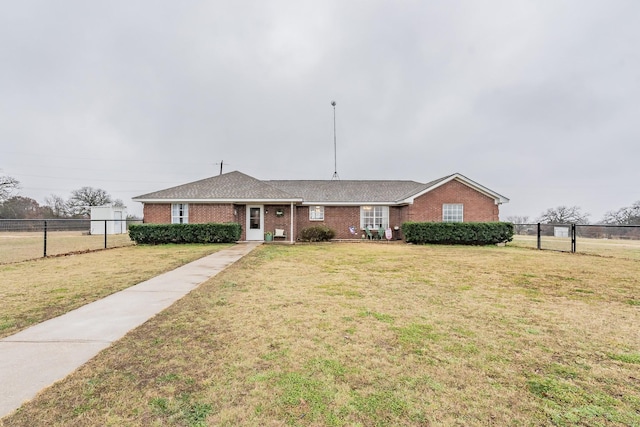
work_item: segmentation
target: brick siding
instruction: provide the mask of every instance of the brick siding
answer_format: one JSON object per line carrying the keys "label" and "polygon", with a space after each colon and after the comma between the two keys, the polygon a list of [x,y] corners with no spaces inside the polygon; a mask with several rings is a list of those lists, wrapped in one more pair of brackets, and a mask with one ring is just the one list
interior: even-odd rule
{"label": "brick siding", "polygon": [[[290,241],[291,227],[290,229],[291,217],[291,210],[290,205],[265,205],[264,220],[264,230],[274,233],[276,228],[285,230],[285,235],[287,236],[286,241]],[[279,209],[283,212],[283,216],[277,216],[276,213]],[[243,229],[245,228],[245,224],[243,222]],[[294,226],[294,237],[296,231]]]}
{"label": "brick siding", "polygon": [[143,206],[143,222],[147,223],[164,224],[171,223],[171,204],[153,204],[145,203]]}
{"label": "brick siding", "polygon": [[[429,221],[438,222],[442,221],[442,205],[450,203],[462,203],[464,207],[463,218],[465,222],[476,222],[499,221],[499,206],[495,204],[494,199],[485,195],[458,181],[453,180],[415,199],[413,205],[401,206],[390,206],[389,211],[389,227],[401,226],[404,221]],[[336,232],[335,239],[347,239],[360,238],[360,206],[324,206],[324,221],[309,221],[309,206],[298,206],[293,214],[295,241],[301,229],[315,225],[325,225]],[[237,204],[219,204],[189,203],[189,223],[219,222],[239,222],[242,227],[242,240],[246,240],[246,206]],[[290,240],[292,214],[290,205],[265,205],[264,222],[264,230],[273,232],[277,228],[283,228],[287,237],[286,241]],[[171,204],[143,204],[144,222],[151,223],[171,223]],[[355,226],[357,231],[356,237],[349,232],[349,226]],[[275,213],[279,210],[283,210],[283,216],[279,217]],[[399,235],[394,231],[394,239]]]}
{"label": "brick siding", "polygon": [[415,199],[413,205],[409,205],[407,209],[405,221],[429,221],[438,222],[442,221],[442,204],[463,204],[463,218],[464,222],[483,222],[498,221],[499,213],[499,206],[495,204],[494,199],[485,195],[458,181],[453,180]]}
{"label": "brick siding", "polygon": [[230,203],[228,204],[207,204],[189,203],[189,223],[209,223],[244,222],[244,219],[239,220],[239,214],[237,218],[234,215],[234,205]]}
{"label": "brick siding", "polygon": [[[237,221],[234,215],[234,204],[209,204],[189,203],[188,219],[190,223],[208,223],[213,222],[218,223],[233,222]],[[144,222],[149,223],[171,223],[171,204],[152,204],[146,203],[143,208]],[[244,218],[240,221],[244,223]]]}
{"label": "brick siding", "polygon": [[233,218],[224,222],[236,222],[240,224],[242,229],[241,236],[240,240],[242,241],[246,240],[246,205],[234,205],[234,214]]}
{"label": "brick siding", "polygon": [[[360,207],[356,206],[324,206],[324,221],[311,221],[309,218],[309,206],[300,206],[297,210],[297,225],[299,230],[312,226],[320,225],[324,225],[334,230],[336,239],[350,239],[359,238],[360,216]],[[355,226],[358,234],[354,237],[349,231],[349,226]]]}

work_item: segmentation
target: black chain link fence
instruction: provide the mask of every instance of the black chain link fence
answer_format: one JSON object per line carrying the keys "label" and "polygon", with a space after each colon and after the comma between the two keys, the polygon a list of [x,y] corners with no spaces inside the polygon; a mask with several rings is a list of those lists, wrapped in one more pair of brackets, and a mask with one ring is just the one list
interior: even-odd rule
{"label": "black chain link fence", "polygon": [[0,264],[4,264],[51,256],[92,251],[102,249],[126,246],[135,244],[129,239],[127,231],[129,224],[143,222],[139,220],[105,220],[71,219],[22,220],[0,219]]}
{"label": "black chain link fence", "polygon": [[557,251],[621,257],[636,259],[640,259],[640,225],[590,225],[568,224],[514,224],[515,237],[510,245]]}

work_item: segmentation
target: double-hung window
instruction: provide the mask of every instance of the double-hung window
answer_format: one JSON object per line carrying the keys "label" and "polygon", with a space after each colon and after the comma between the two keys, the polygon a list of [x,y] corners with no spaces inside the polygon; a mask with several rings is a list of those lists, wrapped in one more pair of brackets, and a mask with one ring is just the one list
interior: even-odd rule
{"label": "double-hung window", "polygon": [[361,229],[368,227],[371,229],[377,229],[380,227],[387,229],[389,225],[389,206],[361,206],[360,213],[360,225]]}
{"label": "double-hung window", "polygon": [[181,223],[188,224],[188,204],[172,204],[172,210],[171,223],[174,224],[183,224]]}
{"label": "double-hung window", "polygon": [[443,204],[443,211],[442,222],[463,222],[463,204]]}
{"label": "double-hung window", "polygon": [[310,206],[309,209],[309,220],[312,221],[323,221],[324,219],[324,206]]}

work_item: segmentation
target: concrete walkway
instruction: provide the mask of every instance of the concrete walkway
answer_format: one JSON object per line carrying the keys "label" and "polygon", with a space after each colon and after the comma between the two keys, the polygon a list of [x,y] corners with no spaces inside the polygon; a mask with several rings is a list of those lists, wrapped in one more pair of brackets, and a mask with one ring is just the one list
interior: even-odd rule
{"label": "concrete walkway", "polygon": [[241,243],[220,251],[104,298],[0,340],[0,418],[9,414],[36,395],[39,391],[70,374],[116,340],[168,307],[198,286],[250,252],[261,243]]}

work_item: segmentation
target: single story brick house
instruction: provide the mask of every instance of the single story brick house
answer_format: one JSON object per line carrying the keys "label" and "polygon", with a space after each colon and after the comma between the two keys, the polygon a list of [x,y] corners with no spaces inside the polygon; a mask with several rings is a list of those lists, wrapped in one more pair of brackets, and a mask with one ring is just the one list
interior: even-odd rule
{"label": "single story brick house", "polygon": [[401,224],[407,221],[486,222],[499,220],[499,206],[509,199],[457,173],[426,183],[411,181],[379,180],[260,180],[236,171],[135,197],[134,201],[143,203],[144,223],[179,223],[236,222],[242,225],[242,240],[264,240],[266,232],[279,230],[285,241],[294,242],[302,229],[314,225],[326,225],[336,232],[335,239],[352,239],[361,237],[365,226],[377,231],[379,227],[394,229],[394,238],[399,238]]}

